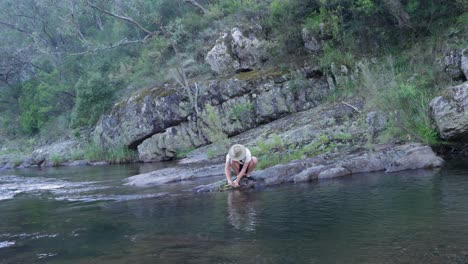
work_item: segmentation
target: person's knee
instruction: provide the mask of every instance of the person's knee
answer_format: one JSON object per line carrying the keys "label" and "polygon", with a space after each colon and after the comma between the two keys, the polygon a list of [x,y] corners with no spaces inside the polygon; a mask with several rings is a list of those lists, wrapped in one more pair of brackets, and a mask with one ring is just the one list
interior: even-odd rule
{"label": "person's knee", "polygon": [[257,157],[252,157],[252,161],[253,165],[256,165],[258,161]]}

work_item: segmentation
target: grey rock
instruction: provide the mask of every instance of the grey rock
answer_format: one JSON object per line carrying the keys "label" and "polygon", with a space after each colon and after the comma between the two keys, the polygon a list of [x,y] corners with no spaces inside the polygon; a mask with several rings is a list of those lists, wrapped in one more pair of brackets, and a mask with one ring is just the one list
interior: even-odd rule
{"label": "grey rock", "polygon": [[188,180],[196,178],[219,176],[224,173],[224,164],[219,165],[211,165],[199,167],[189,166],[180,166],[177,168],[169,168],[151,172],[130,177],[125,180],[125,185],[140,187],[144,187],[155,186],[163,184],[175,182]]}
{"label": "grey rock", "polygon": [[320,43],[319,42],[307,28],[303,28],[302,31],[302,36],[304,43],[306,49],[314,53],[318,53],[321,51],[322,47]]}
{"label": "grey rock", "polygon": [[322,172],[327,169],[327,166],[319,165],[317,166],[315,166],[308,168],[293,176],[293,180],[295,183],[298,182],[305,182],[317,179]]}
{"label": "grey rock", "polygon": [[461,69],[466,77],[464,78],[468,80],[468,48],[467,48],[463,50],[462,49],[461,65]]}
{"label": "grey rock", "polygon": [[94,140],[103,146],[112,146],[116,144],[122,144],[134,148],[145,139],[154,134],[162,132],[167,128],[181,123],[187,118],[190,108],[186,103],[185,98],[183,98],[171,88],[163,88],[159,87],[142,91],[126,100],[115,104],[111,111],[107,114],[102,116],[98,122],[93,133]]}
{"label": "grey rock", "polygon": [[353,173],[363,173],[375,171],[380,171],[385,169],[385,163],[380,156],[376,155],[371,155],[367,152],[356,157],[352,157],[346,160],[339,163],[339,166],[345,168]]}
{"label": "grey rock", "polygon": [[89,165],[89,162],[86,160],[74,160],[76,161],[65,162],[60,165],[70,167],[79,166],[84,166]]}
{"label": "grey rock", "polygon": [[[317,157],[294,161],[286,164],[282,164],[260,171],[256,171],[251,175],[255,180],[245,184],[248,188],[256,188],[292,182],[303,182],[318,179],[328,179],[357,173],[379,171],[393,172],[405,170],[422,169],[428,169],[442,166],[443,160],[436,155],[429,147],[415,143],[410,143],[399,146],[389,146],[374,152],[353,149],[335,156],[323,155]],[[192,191],[201,192],[207,192],[219,190],[222,185],[227,182],[221,180],[214,183],[196,187]]]}
{"label": "grey rock", "polygon": [[463,84],[449,88],[444,91],[443,95],[435,98],[430,102],[431,114],[435,122],[441,138],[448,140],[453,140],[468,141],[468,82],[463,83]]}
{"label": "grey rock", "polygon": [[240,63],[236,60],[232,54],[229,38],[227,33],[224,33],[216,42],[214,46],[207,54],[205,60],[210,66],[213,71],[219,74],[226,72],[233,72],[240,67]]}
{"label": "grey rock", "polygon": [[323,171],[318,174],[318,179],[326,179],[338,177],[348,175],[352,173],[349,170],[342,167],[337,167],[335,168],[331,168]]}
{"label": "grey rock", "polygon": [[91,166],[98,166],[109,165],[109,162],[103,161],[97,161],[93,162],[89,162],[87,163]]}
{"label": "grey rock", "polygon": [[457,80],[463,80],[465,77],[464,73],[462,69],[462,50],[460,49],[454,49],[447,52],[440,58],[436,59],[436,61],[452,79]]}
{"label": "grey rock", "polygon": [[387,121],[387,117],[386,116],[383,112],[379,111],[371,111],[373,112],[369,112],[366,116],[366,122],[368,126],[368,129],[371,135],[376,136],[377,134],[385,129]]}
{"label": "grey rock", "polygon": [[249,37],[245,37],[241,30],[238,28],[233,28],[231,31],[232,42],[233,52],[238,59],[240,64],[240,69],[244,70],[247,69],[252,69],[259,64],[262,56],[261,51],[260,42],[255,36],[251,35]]}
{"label": "grey rock", "polygon": [[261,48],[260,42],[255,36],[251,34],[247,37],[246,37],[239,28],[233,28],[230,33],[223,33],[214,46],[207,54],[205,60],[210,66],[213,71],[219,74],[227,73],[231,73],[242,70],[252,69],[259,65],[264,58],[263,52]]}
{"label": "grey rock", "polygon": [[[275,84],[268,81],[248,80],[240,80],[232,77],[231,79],[209,82],[207,89],[200,95],[200,114],[196,119],[192,119],[181,122],[176,125],[167,127],[162,131],[148,135],[142,143],[138,145],[139,159],[145,162],[149,162],[174,159],[179,152],[209,144],[208,130],[212,129],[207,121],[208,114],[205,107],[206,104],[212,104],[221,125],[221,132],[230,137],[238,135],[261,125],[283,117],[295,112],[307,110],[316,107],[329,91],[324,79],[314,79],[306,80],[292,90],[290,82]],[[236,113],[240,108],[242,113]],[[217,104],[212,103],[215,99]]]}
{"label": "grey rock", "polygon": [[385,167],[385,172],[394,172],[406,170],[420,169],[431,168],[439,167],[443,165],[443,159],[435,155],[431,148],[427,146],[417,145],[405,145],[398,148],[398,150],[404,152],[400,154],[398,153],[388,161]]}
{"label": "grey rock", "polygon": [[55,165],[53,159],[59,159],[63,161],[69,160],[73,150],[79,148],[79,142],[75,140],[68,140],[64,141],[57,142],[53,144],[39,148],[33,151],[31,157],[31,164],[49,166]]}

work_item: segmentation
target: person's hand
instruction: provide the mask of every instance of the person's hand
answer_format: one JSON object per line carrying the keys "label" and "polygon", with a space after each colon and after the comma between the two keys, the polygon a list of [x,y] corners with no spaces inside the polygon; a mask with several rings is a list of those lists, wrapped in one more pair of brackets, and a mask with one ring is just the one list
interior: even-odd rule
{"label": "person's hand", "polygon": [[230,186],[234,186],[233,181],[232,180],[228,180],[228,185]]}
{"label": "person's hand", "polygon": [[236,179],[233,183],[233,187],[237,188],[238,186],[239,188],[239,183]]}

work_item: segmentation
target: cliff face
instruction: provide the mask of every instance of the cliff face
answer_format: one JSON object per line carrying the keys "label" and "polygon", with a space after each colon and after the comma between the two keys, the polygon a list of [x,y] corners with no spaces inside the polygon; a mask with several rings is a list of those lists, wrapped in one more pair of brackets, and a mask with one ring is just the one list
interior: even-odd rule
{"label": "cliff face", "polygon": [[129,147],[138,149],[140,159],[146,162],[164,160],[175,158],[177,152],[202,146],[210,143],[206,132],[209,128],[208,115],[206,105],[212,105],[222,127],[222,132],[229,136],[233,136],[245,131],[270,122],[286,115],[316,107],[326,97],[330,90],[326,78],[312,74],[306,70],[292,74],[283,74],[276,72],[251,72],[239,74],[232,77],[213,80],[198,84],[200,91],[198,101],[200,112],[198,116],[193,113],[187,97],[180,93],[166,91],[162,92],[164,88],[154,88],[140,93],[126,100],[115,105],[110,113],[102,117],[96,127],[94,134],[95,139],[103,145],[110,145],[119,142]]}

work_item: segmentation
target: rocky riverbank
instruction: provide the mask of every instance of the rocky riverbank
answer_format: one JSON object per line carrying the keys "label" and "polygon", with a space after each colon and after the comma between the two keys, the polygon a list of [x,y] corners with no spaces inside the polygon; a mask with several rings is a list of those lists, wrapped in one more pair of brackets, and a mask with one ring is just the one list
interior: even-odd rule
{"label": "rocky riverbank", "polygon": [[[397,168],[413,169],[440,166],[441,162],[427,146],[415,145],[411,136],[406,139],[383,138],[382,132],[388,127],[389,113],[385,113],[374,107],[366,107],[366,98],[349,96],[345,99],[335,100],[340,88],[356,79],[361,70],[358,63],[354,70],[342,65],[331,65],[331,73],[325,74],[318,68],[306,63],[294,70],[265,69],[261,67],[264,54],[258,39],[254,35],[244,36],[241,30],[234,28],[219,39],[206,57],[206,61],[218,75],[208,80],[201,80],[192,84],[196,89],[191,95],[170,84],[143,90],[118,103],[106,114],[102,116],[91,134],[95,145],[106,148],[119,147],[133,150],[138,154],[124,162],[153,162],[171,160],[187,155],[185,162],[191,165],[181,165],[180,171],[163,171],[138,177],[139,182],[167,182],[216,175],[217,167],[200,167],[194,161],[205,163],[225,155],[227,145],[241,143],[258,152],[272,151],[281,156],[300,153],[298,159],[306,161],[306,157],[333,157],[333,164],[341,164],[351,159],[352,152],[364,157],[376,156],[383,162],[372,165],[377,170],[393,171],[389,164],[399,164]],[[431,115],[426,118],[432,120],[441,140],[461,149],[468,149],[468,81],[446,89],[428,105]],[[100,165],[108,162],[83,159],[84,146],[79,139],[69,139],[35,149],[31,154],[10,154],[0,155],[0,169],[61,166]],[[460,50],[439,62],[450,75],[455,67],[454,80],[466,80],[466,52]],[[355,165],[333,167],[325,161],[317,164],[325,170],[312,169],[326,175],[344,175],[357,172],[349,169]],[[303,31],[304,42],[314,54],[321,50],[312,36]],[[411,154],[413,167],[398,158],[407,156],[406,152],[418,154],[423,161],[416,162],[415,154]],[[303,163],[291,162],[292,157],[270,163],[266,167],[279,163],[288,163],[280,166],[295,166]],[[213,133],[224,138],[221,148],[219,142],[214,144]],[[266,150],[258,147],[271,145],[273,141],[277,146]],[[297,166],[301,171],[315,166]],[[294,177],[298,180],[297,172],[283,177]],[[388,142],[383,151],[381,142]],[[187,173],[185,166],[192,166]],[[308,175],[308,180],[316,177]],[[390,115],[398,117],[397,112]]]}
{"label": "rocky riverbank", "polygon": [[[443,160],[434,153],[429,147],[415,143],[409,143],[402,145],[374,145],[369,149],[354,147],[349,147],[338,152],[322,154],[312,158],[307,158],[293,161],[286,164],[281,164],[262,170],[254,171],[251,179],[241,181],[241,188],[256,188],[281,184],[303,182],[339,177],[353,174],[378,171],[393,172],[416,169],[432,169],[443,165]],[[208,192],[222,190],[226,183],[224,176],[224,163],[221,159],[216,163],[201,163],[187,164],[174,168],[170,168],[134,176],[127,179],[125,184],[140,187],[148,187],[180,181],[191,180],[204,177],[215,177],[221,179],[211,184],[195,187],[194,192]]]}

